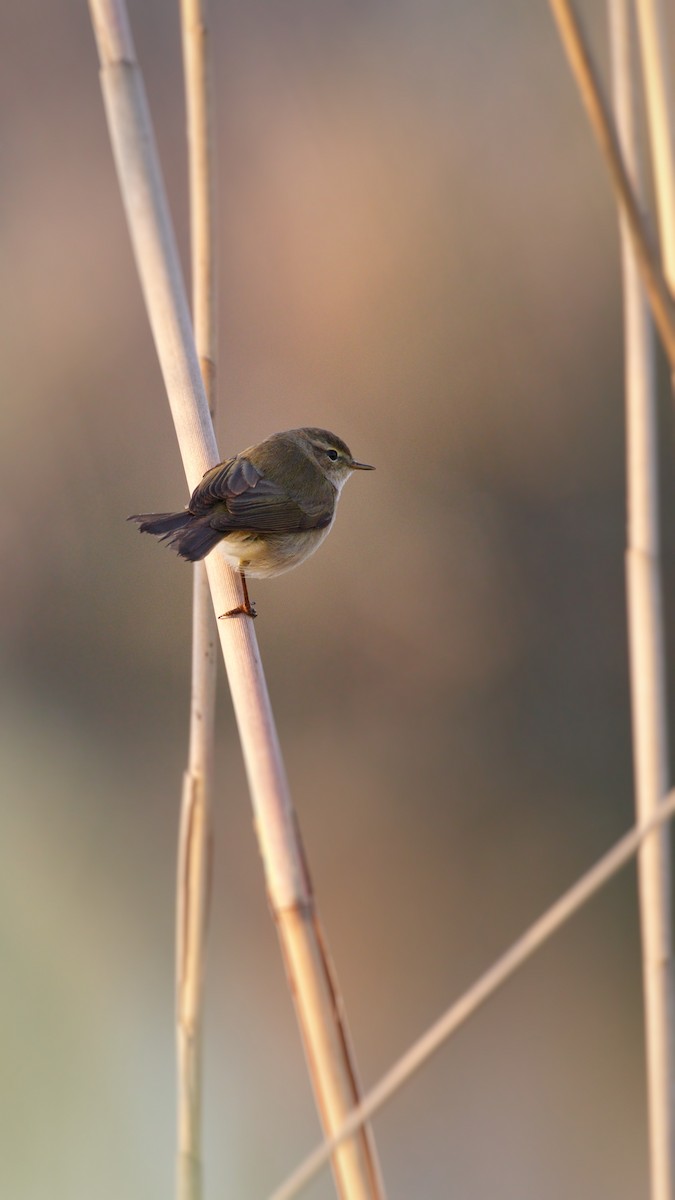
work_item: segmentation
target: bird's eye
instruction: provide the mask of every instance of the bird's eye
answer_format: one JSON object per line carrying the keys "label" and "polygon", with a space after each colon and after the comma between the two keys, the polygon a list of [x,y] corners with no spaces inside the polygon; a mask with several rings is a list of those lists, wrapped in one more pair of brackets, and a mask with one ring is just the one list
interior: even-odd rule
{"label": "bird's eye", "polygon": [[337,450],[333,449],[329,449],[325,451],[327,456],[331,461],[337,461],[339,455]]}

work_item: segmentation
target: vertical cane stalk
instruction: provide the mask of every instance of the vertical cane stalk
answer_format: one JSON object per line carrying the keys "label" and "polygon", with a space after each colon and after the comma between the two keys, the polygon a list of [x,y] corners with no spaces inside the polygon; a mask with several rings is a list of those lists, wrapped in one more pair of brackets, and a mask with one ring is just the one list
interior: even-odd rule
{"label": "vertical cane stalk", "polygon": [[636,5],[648,120],[648,127],[655,184],[655,195],[665,277],[672,293],[675,293],[675,172],[673,126],[672,88],[668,70],[669,44],[662,6],[659,0],[638,0]]}
{"label": "vertical cane stalk", "polygon": [[[637,823],[649,821],[665,799],[668,783],[668,753],[658,495],[658,456],[654,343],[651,321],[624,217],[620,217],[623,272],[628,512],[626,564],[636,813]],[[638,877],[641,927],[651,1191],[652,1200],[673,1200],[673,1013],[672,938],[670,912],[671,873],[668,829],[655,829],[643,842],[638,853]],[[635,60],[634,32],[627,0],[609,0],[614,107],[622,152],[638,201],[643,191],[634,99]]]}
{"label": "vertical cane stalk", "polygon": [[[177,1200],[201,1200],[203,1192],[202,1119],[202,1047],[207,916],[210,882],[215,722],[216,666],[216,628],[207,574],[203,562],[193,567],[192,673],[188,765],[185,773],[182,799],[177,872],[176,953],[177,1121]],[[216,415],[217,299],[215,199],[215,163],[206,0],[181,0],[181,17],[187,117],[192,277],[192,306],[195,343],[211,418]]]}

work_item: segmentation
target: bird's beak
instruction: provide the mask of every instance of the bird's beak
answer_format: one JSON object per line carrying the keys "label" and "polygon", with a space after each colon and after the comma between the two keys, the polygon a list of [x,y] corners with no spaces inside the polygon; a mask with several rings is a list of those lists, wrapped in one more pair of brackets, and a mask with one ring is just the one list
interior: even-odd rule
{"label": "bird's beak", "polygon": [[373,470],[376,468],[368,464],[363,463],[352,460],[350,464],[351,469],[360,470]]}

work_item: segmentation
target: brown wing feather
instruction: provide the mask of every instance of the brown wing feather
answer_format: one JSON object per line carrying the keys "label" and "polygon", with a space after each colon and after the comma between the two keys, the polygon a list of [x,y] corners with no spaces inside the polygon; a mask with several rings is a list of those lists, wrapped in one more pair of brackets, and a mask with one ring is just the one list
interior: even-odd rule
{"label": "brown wing feather", "polygon": [[232,530],[250,530],[254,532],[291,532],[325,527],[333,517],[334,499],[332,492],[311,506],[297,501],[281,486],[267,478],[243,455],[210,469],[196,488],[190,500],[189,509],[195,516],[210,516],[209,525],[214,529],[226,532]]}
{"label": "brown wing feather", "polygon": [[216,504],[242,493],[258,484],[262,476],[247,458],[238,456],[236,458],[225,461],[208,470],[195,489],[190,500],[189,509],[194,515],[204,515]]}

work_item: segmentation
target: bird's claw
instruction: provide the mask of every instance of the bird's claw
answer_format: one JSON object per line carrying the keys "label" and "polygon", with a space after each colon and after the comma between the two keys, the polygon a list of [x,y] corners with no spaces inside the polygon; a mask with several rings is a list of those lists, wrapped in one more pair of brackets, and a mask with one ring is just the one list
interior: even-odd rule
{"label": "bird's claw", "polygon": [[230,610],[220,615],[218,619],[230,618],[241,614],[249,616],[251,619],[255,619],[258,615],[255,607],[251,604],[240,603],[241,604]]}

